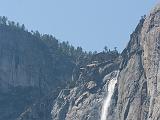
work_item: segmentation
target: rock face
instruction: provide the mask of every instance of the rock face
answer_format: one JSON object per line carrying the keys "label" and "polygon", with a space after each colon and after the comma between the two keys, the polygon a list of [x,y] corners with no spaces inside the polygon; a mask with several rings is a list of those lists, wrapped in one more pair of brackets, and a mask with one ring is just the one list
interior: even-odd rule
{"label": "rock face", "polygon": [[[111,62],[109,57],[107,62],[105,62],[97,61],[93,63],[84,66],[77,69],[81,69],[78,73],[74,75],[73,79],[76,83],[77,84],[73,87],[62,89],[57,98],[55,99],[56,94],[52,93],[47,96],[42,100],[30,107],[26,110],[20,116],[17,120],[53,120],[51,119],[58,120],[62,120],[66,119],[71,120],[82,120],[86,119],[91,120],[95,120],[100,119],[101,113],[101,108],[104,95],[105,97],[106,95],[107,85],[110,80],[116,76],[116,72],[118,69],[121,61],[122,60],[117,57],[112,61]],[[113,101],[115,101],[115,98],[113,98]],[[77,81],[77,76],[79,77]]]}
{"label": "rock face", "polygon": [[[71,75],[73,70],[74,63],[72,61],[64,59],[64,57],[57,57],[55,53],[51,53],[50,48],[40,39],[29,32],[16,28],[5,25],[0,25],[0,120],[14,120],[30,106],[31,106],[39,100],[51,93],[52,91],[57,90],[59,92],[56,87],[59,86],[60,82],[69,79],[71,79]],[[68,65],[71,68],[65,71],[66,66],[68,69]],[[62,61],[66,61],[63,64]],[[56,94],[52,95],[56,97]]]}
{"label": "rock face", "polygon": [[[70,90],[62,90],[60,94],[55,102],[53,106],[52,115],[52,120],[100,120],[101,110],[103,103],[103,99],[107,93],[107,83],[111,80],[111,76],[115,70],[120,70],[118,77],[118,82],[115,89],[112,97],[112,101],[110,105],[106,119],[109,120],[160,120],[160,5],[157,5],[151,12],[146,18],[146,16],[142,17],[138,25],[135,30],[131,35],[130,40],[127,46],[124,50],[121,55],[122,59],[121,64],[118,68],[110,70],[106,63],[102,68],[100,67],[95,67],[100,72],[96,72],[92,67],[91,71],[87,70],[87,73],[81,74],[78,81],[83,82],[76,87]],[[103,71],[103,67],[111,71],[109,73]],[[100,71],[104,72],[104,75],[101,76]],[[97,76],[100,76],[97,80]]]}
{"label": "rock face", "polygon": [[160,71],[160,36],[160,5],[157,5],[155,9],[145,18],[142,18],[139,24],[136,29],[131,36],[131,39],[127,47],[123,52],[122,54],[124,58],[120,69],[121,69],[118,82],[118,98],[117,102],[116,117],[113,119],[124,120],[159,120],[160,118],[160,93],[159,95],[160,87],[160,79],[159,75]]}
{"label": "rock face", "polygon": [[[103,99],[106,95],[107,93],[108,85],[109,81],[113,79],[116,75],[117,71],[118,70],[120,61],[117,60],[111,63],[105,63],[97,64],[89,68],[86,66],[85,71],[80,74],[79,77],[78,81],[78,85],[72,89],[65,89],[61,91],[58,97],[55,101],[54,103],[52,112],[51,112],[53,120],[99,120],[101,116],[101,108]],[[115,100],[115,98],[112,98],[112,101],[116,101]],[[112,103],[115,104],[114,102]]]}
{"label": "rock face", "polygon": [[[29,33],[23,32],[21,33],[18,31],[11,30],[7,27],[0,27],[0,58],[1,56],[0,63],[0,90],[2,91],[6,91],[11,88],[19,86],[24,87],[39,87],[39,82],[41,82],[42,88],[42,89],[48,87],[47,82],[47,81],[51,80],[52,68],[51,69],[52,64],[51,57],[47,54],[45,53],[49,53],[49,52],[46,46],[39,40],[35,37],[31,36]],[[41,81],[39,81],[40,76],[41,77]],[[20,35],[15,35],[15,34],[19,34]],[[44,50],[42,52],[41,48],[42,49]]]}
{"label": "rock face", "polygon": [[[46,46],[40,41],[35,37],[26,32],[17,30],[13,30],[6,26],[1,26],[0,29],[0,84],[0,119],[11,120],[9,119],[14,119],[20,111],[24,110],[24,106],[31,104],[36,98],[50,90],[49,84],[48,84],[52,79],[52,71],[53,71],[50,65],[52,66],[52,64],[51,57],[47,54],[48,50]],[[40,50],[43,49],[44,51]]]}

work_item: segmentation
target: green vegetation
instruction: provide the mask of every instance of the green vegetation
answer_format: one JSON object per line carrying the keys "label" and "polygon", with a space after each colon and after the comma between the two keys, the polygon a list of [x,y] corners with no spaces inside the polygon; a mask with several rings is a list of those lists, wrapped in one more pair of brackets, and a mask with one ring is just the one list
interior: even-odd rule
{"label": "green vegetation", "polygon": [[[37,38],[41,40],[50,48],[50,52],[52,53],[56,53],[62,56],[66,56],[70,57],[75,63],[80,57],[84,56],[82,57],[91,57],[91,56],[96,54],[98,53],[97,51],[91,52],[92,51],[87,52],[85,51],[80,47],[75,48],[74,46],[70,45],[68,41],[66,42],[63,41],[63,42],[58,41],[56,38],[51,35],[46,34],[42,34],[37,31],[30,30],[32,31],[28,33],[30,33],[31,34]],[[8,18],[4,16],[0,17],[0,27],[2,27],[6,26],[13,30],[18,30],[28,32],[28,31],[25,27],[25,25],[23,24],[21,25],[20,23],[8,20]],[[114,50],[110,50],[106,45],[103,52],[106,53],[118,53],[117,48],[118,47],[114,47]]]}

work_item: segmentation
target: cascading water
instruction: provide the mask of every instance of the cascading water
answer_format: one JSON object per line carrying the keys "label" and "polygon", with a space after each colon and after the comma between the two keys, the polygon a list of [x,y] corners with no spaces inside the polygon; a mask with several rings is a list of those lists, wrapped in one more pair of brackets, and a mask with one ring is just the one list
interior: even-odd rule
{"label": "cascading water", "polygon": [[104,101],[102,108],[101,116],[101,120],[106,120],[106,118],[108,114],[108,108],[110,105],[111,99],[114,91],[115,85],[117,82],[117,80],[119,72],[118,71],[116,77],[110,80],[108,86],[108,93],[106,99]]}

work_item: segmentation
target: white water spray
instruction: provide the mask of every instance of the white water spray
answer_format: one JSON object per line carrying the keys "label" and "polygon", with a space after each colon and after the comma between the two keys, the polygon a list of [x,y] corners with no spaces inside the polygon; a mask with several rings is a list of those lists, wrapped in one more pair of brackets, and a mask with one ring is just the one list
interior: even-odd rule
{"label": "white water spray", "polygon": [[108,93],[106,99],[105,99],[103,104],[101,116],[101,120],[106,120],[106,118],[108,114],[108,109],[110,105],[111,99],[114,91],[115,85],[117,82],[117,80],[119,72],[118,71],[116,77],[110,80],[109,82],[108,89]]}

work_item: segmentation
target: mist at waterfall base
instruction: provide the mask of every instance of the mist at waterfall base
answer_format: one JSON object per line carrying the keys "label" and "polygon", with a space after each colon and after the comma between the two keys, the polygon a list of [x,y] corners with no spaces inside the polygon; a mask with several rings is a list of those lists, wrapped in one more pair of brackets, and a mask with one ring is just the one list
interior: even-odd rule
{"label": "mist at waterfall base", "polygon": [[103,106],[102,107],[101,116],[101,120],[106,120],[106,118],[108,114],[108,109],[110,105],[112,96],[113,95],[115,86],[117,82],[117,78],[119,73],[118,71],[116,77],[110,80],[108,86],[108,92],[107,96],[104,100]]}

